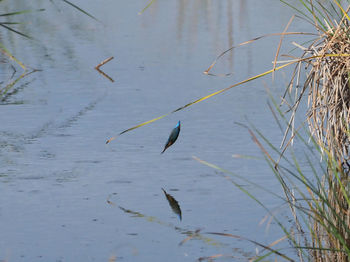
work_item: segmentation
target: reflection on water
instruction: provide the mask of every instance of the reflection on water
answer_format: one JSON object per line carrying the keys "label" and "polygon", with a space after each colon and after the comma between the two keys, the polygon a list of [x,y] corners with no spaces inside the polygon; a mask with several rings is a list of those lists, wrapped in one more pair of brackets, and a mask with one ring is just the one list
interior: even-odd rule
{"label": "reflection on water", "polygon": [[[99,261],[117,260],[130,261],[188,261],[212,259],[215,254],[228,254],[224,258],[245,258],[254,256],[256,246],[250,242],[221,238],[206,232],[221,232],[241,235],[264,242],[272,242],[279,235],[274,231],[267,233],[257,224],[265,214],[223,178],[191,159],[195,155],[273,189],[278,185],[264,161],[253,159],[233,159],[232,155],[260,156],[247,131],[234,125],[234,121],[244,121],[246,116],[278,143],[282,135],[272,122],[265,104],[267,97],[260,82],[251,83],[211,99],[119,137],[112,143],[105,146],[105,140],[114,134],[213,92],[231,85],[254,72],[260,72],[273,57],[275,47],[270,41],[262,42],[261,46],[247,47],[230,52],[215,68],[218,72],[235,72],[231,78],[208,77],[202,73],[219,53],[234,45],[271,31],[281,32],[292,13],[273,0],[255,1],[240,0],[214,1],[157,1],[141,15],[136,15],[146,5],[140,1],[73,1],[79,6],[99,19],[99,23],[61,1],[34,1],[12,0],[0,2],[3,12],[44,9],[44,12],[32,12],[12,17],[2,17],[8,21],[24,22],[15,28],[35,38],[29,41],[8,31],[0,30],[0,40],[13,54],[25,64],[43,71],[22,76],[22,68],[2,54],[0,61],[1,76],[0,119],[0,230],[3,236],[0,240],[0,260],[13,261]],[[169,129],[181,118],[181,138],[163,155],[159,154],[169,136]],[[278,201],[254,188],[246,186],[271,207],[278,205]],[[95,70],[98,64],[106,77]],[[169,209],[169,204],[172,211],[181,219],[175,219]],[[105,63],[100,62],[111,57],[115,58]]]}
{"label": "reflection on water", "polygon": [[100,69],[101,67],[102,66],[107,63],[113,59],[114,59],[113,55],[112,57],[110,57],[104,60],[95,67],[96,70],[103,76],[109,80],[113,83],[114,81],[110,76]]}
{"label": "reflection on water", "polygon": [[[199,24],[204,24],[206,29],[211,36],[212,41],[211,42],[215,50],[225,50],[235,45],[234,39],[235,35],[234,33],[236,29],[245,37],[249,36],[247,29],[249,30],[249,14],[246,10],[246,0],[232,1],[221,1],[217,3],[212,1],[202,1],[198,0],[189,2],[184,0],[182,0],[178,3],[176,36],[178,41],[183,40],[184,36],[188,39],[190,48],[195,46],[199,36]],[[233,67],[234,50],[228,54],[226,67],[231,71]]]}
{"label": "reflection on water", "polygon": [[162,187],[162,190],[172,210],[179,218],[181,222],[182,219],[182,212],[179,204],[175,198],[172,195],[168,194]]}
{"label": "reflection on water", "polygon": [[9,102],[10,97],[16,95],[16,93],[22,90],[32,82],[30,81],[20,84],[17,83],[21,81],[23,82],[27,76],[31,75],[31,74],[36,72],[39,70],[33,70],[29,72],[24,72],[18,76],[18,75],[15,70],[7,82],[6,84],[0,85],[0,105],[7,104],[21,104],[24,102],[22,101],[13,101]]}
{"label": "reflection on water", "polygon": [[139,212],[124,208],[125,207],[118,206],[122,211],[134,218],[141,218],[146,220],[147,222],[154,223],[158,224],[162,226],[168,227],[175,231],[187,236],[187,237],[177,244],[180,246],[183,245],[188,241],[192,239],[194,239],[199,240],[204,242],[208,245],[215,246],[224,246],[225,244],[215,240],[209,237],[205,236],[205,234],[201,234],[200,229],[197,229],[193,231],[192,230],[188,230],[179,226],[176,226],[170,223],[164,222],[152,216],[148,216]]}

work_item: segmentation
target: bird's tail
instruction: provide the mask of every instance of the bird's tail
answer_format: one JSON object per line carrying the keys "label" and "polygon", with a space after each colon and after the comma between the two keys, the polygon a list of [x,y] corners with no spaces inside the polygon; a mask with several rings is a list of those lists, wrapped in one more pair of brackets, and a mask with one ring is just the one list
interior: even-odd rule
{"label": "bird's tail", "polygon": [[162,155],[168,147],[167,145],[166,145],[161,153]]}

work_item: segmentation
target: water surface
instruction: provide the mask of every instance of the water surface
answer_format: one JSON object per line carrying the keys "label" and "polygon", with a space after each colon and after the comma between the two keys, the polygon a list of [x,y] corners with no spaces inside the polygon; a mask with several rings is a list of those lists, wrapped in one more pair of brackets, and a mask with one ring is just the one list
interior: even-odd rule
{"label": "water surface", "polygon": [[[125,134],[106,146],[105,140],[132,126],[169,112],[196,99],[269,69],[278,45],[278,38],[269,38],[235,50],[223,58],[214,69],[213,73],[235,73],[230,77],[212,77],[202,74],[218,54],[232,46],[266,33],[282,32],[293,12],[276,0],[208,1],[157,1],[141,15],[137,15],[146,5],[148,1],[73,1],[100,21],[96,21],[61,1],[28,1],[13,0],[0,3],[3,12],[44,8],[44,12],[26,14],[8,19],[26,22],[17,29],[36,38],[29,41],[2,29],[0,36],[5,45],[26,65],[41,70],[21,79],[0,103],[0,230],[3,236],[0,240],[0,260],[11,261],[146,261],[194,261],[201,257],[222,254],[245,259],[255,254],[255,246],[245,241],[205,234],[205,232],[223,232],[244,236],[267,244],[282,236],[282,232],[273,227],[266,231],[265,225],[258,225],[266,213],[218,172],[195,161],[191,156],[196,156],[271,188],[279,189],[278,183],[264,160],[238,159],[231,156],[236,154],[262,156],[246,130],[234,123],[250,121],[278,145],[283,135],[275,124],[266,105],[268,97],[265,90],[266,85],[276,97],[282,94],[287,80],[282,75],[276,76],[273,84],[269,77],[246,84],[153,123]],[[171,130],[180,119],[183,125],[178,141],[164,153],[160,154]],[[240,182],[271,208],[278,206],[278,199]],[[182,209],[182,221],[172,212],[161,188],[176,198]],[[12,69],[2,56],[1,79],[5,84],[11,81]],[[115,81],[113,83],[93,68],[111,55],[115,58],[100,68]],[[199,229],[200,234],[178,246],[180,242]],[[20,76],[22,68],[16,66],[15,78]],[[296,24],[291,31],[300,29]]]}

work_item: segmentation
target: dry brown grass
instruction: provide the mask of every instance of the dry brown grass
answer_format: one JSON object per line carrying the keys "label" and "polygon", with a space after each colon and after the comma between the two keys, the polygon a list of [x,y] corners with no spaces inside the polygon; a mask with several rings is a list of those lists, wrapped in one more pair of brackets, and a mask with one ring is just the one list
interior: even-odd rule
{"label": "dry brown grass", "polygon": [[[312,43],[307,48],[303,48],[303,54],[301,58],[310,57],[314,57],[313,59],[300,61],[296,67],[289,87],[289,91],[294,89],[296,93],[290,121],[290,129],[294,120],[295,114],[300,104],[301,98],[306,94],[308,98],[308,110],[307,119],[311,133],[321,147],[329,151],[332,157],[342,163],[342,171],[347,175],[349,174],[350,162],[349,154],[350,138],[349,124],[350,122],[350,85],[349,81],[350,73],[350,31],[348,18],[345,14],[343,18],[338,24],[333,24],[326,23],[328,30],[322,30],[315,24],[320,33],[320,37]],[[299,77],[304,69],[301,64],[307,61],[306,73],[308,78],[301,84]],[[301,92],[298,86],[303,86]]]}

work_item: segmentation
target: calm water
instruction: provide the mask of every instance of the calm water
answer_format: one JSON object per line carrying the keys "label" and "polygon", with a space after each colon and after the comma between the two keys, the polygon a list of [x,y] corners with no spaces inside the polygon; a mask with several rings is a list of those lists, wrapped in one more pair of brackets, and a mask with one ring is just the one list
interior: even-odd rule
{"label": "calm water", "polygon": [[[238,159],[232,156],[238,154],[261,157],[259,150],[252,141],[248,132],[233,122],[247,123],[245,116],[278,145],[282,135],[273,120],[266,104],[268,97],[265,90],[266,85],[276,97],[282,95],[287,79],[281,74],[276,75],[274,83],[267,77],[231,90],[153,123],[125,134],[106,146],[105,140],[130,127],[168,112],[201,97],[271,68],[279,38],[267,38],[251,45],[236,49],[221,60],[212,73],[235,73],[230,77],[210,77],[202,73],[220,53],[231,46],[266,33],[282,32],[293,12],[276,0],[188,1],[157,1],[141,15],[137,14],[146,6],[148,1],[73,1],[97,18],[99,23],[61,1],[30,1],[12,0],[0,2],[1,13],[30,9],[45,8],[44,12],[36,12],[5,18],[24,23],[15,28],[35,38],[31,41],[4,30],[0,31],[1,40],[17,58],[30,67],[43,70],[23,78],[9,91],[0,104],[0,261],[194,261],[201,257],[223,254],[235,257],[220,259],[229,261],[247,258],[255,254],[255,246],[248,242],[231,238],[209,235],[204,232],[221,232],[239,235],[267,244],[281,237],[283,233],[272,225],[267,231],[266,224],[258,225],[266,213],[218,172],[195,161],[193,155],[278,191],[279,185],[264,160]],[[178,141],[164,153],[160,154],[171,130],[180,119],[183,125]],[[272,208],[280,205],[276,198],[238,181]],[[161,188],[176,198],[182,208],[182,222],[171,210]],[[0,64],[2,87],[10,81],[13,70],[2,55]],[[109,56],[114,56],[113,60],[100,68],[115,81],[111,82],[93,68]],[[199,229],[199,236],[178,244]],[[296,22],[289,31],[302,30]],[[21,69],[16,64],[15,78],[21,74]],[[289,212],[286,207],[279,212]]]}

